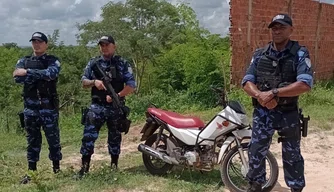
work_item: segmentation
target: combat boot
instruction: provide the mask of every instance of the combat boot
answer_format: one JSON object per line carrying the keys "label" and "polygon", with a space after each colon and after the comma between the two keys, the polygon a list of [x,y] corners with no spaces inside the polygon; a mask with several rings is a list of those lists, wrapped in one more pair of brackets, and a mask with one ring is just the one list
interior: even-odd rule
{"label": "combat boot", "polygon": [[90,164],[91,156],[89,155],[87,156],[82,156],[82,165],[80,171],[78,173],[78,179],[81,179],[85,174],[89,172]]}
{"label": "combat boot", "polygon": [[[37,163],[35,162],[28,162],[28,171],[36,171],[37,169]],[[22,184],[26,184],[30,182],[31,181],[31,177],[27,174],[25,175],[24,175],[20,182]]]}
{"label": "combat boot", "polygon": [[291,188],[291,192],[302,192],[303,188],[299,189],[297,189]]}
{"label": "combat boot", "polygon": [[117,171],[118,169],[118,163],[119,155],[111,155],[111,169]]}
{"label": "combat boot", "polygon": [[260,184],[256,182],[250,182],[249,184],[249,188],[248,186],[247,192],[262,192],[262,188],[261,184]]}
{"label": "combat boot", "polygon": [[60,162],[58,161],[53,161],[53,172],[56,174],[60,172]]}

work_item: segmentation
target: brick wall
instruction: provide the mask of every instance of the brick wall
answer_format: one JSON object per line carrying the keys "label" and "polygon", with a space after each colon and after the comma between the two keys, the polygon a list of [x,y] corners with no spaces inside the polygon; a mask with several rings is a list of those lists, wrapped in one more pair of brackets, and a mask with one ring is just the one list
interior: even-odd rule
{"label": "brick wall", "polygon": [[307,47],[310,52],[310,55],[315,72],[315,80],[330,79],[334,77],[334,5],[327,4],[309,0],[247,0],[230,0],[230,33],[232,53],[231,62],[231,84],[240,85],[241,80],[245,74],[247,68],[250,62],[252,54],[255,49],[263,46],[271,40],[271,36],[270,31],[267,27],[273,16],[279,13],[288,13],[292,18],[295,29],[291,38],[298,41]]}

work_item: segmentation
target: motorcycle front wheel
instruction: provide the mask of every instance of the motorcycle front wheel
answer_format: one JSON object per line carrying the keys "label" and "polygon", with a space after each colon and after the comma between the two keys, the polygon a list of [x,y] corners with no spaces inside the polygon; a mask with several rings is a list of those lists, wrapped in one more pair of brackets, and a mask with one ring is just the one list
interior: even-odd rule
{"label": "motorcycle front wheel", "polygon": [[[235,146],[229,150],[222,162],[220,170],[222,180],[225,186],[232,192],[247,192],[248,182],[246,178],[246,175],[248,171],[242,163],[238,149],[238,146]],[[262,187],[262,191],[268,192],[272,190],[277,183],[279,171],[277,161],[273,154],[269,150],[265,160],[266,166],[266,181]],[[246,159],[248,164],[248,150],[247,143],[242,143],[242,150]]]}

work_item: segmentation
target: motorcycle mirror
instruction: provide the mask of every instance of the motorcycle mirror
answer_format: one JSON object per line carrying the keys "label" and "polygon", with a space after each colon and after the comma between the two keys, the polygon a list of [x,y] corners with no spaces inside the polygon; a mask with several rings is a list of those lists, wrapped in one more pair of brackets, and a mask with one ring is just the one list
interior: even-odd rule
{"label": "motorcycle mirror", "polygon": [[154,103],[150,102],[149,105],[149,107],[152,107],[157,108],[157,107]]}
{"label": "motorcycle mirror", "polygon": [[226,106],[226,97],[224,88],[220,87],[214,87],[212,84],[210,87],[213,91],[219,95],[219,98],[217,102],[215,107],[217,107],[219,105],[223,105],[224,109]]}

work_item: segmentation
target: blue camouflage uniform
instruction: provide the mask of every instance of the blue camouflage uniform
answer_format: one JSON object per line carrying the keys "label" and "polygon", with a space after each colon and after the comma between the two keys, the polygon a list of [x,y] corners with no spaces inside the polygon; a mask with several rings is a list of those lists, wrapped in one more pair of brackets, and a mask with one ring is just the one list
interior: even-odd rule
{"label": "blue camouflage uniform", "polygon": [[[108,150],[110,155],[114,156],[118,156],[120,153],[120,146],[122,138],[119,129],[120,110],[113,107],[112,103],[107,103],[105,99],[106,91],[101,91],[103,96],[99,98],[93,93],[96,88],[92,86],[92,102],[89,108],[84,121],[84,131],[82,140],[82,144],[80,152],[83,156],[91,156],[94,152],[94,144],[98,136],[101,127],[106,123],[108,130]],[[93,64],[98,64],[103,71],[110,72],[111,67],[115,69],[115,73],[113,76],[112,85],[117,94],[123,89],[125,84],[134,88],[136,87],[136,85],[132,71],[131,65],[127,61],[122,58],[118,56],[114,56],[111,60],[106,60],[101,56],[98,57],[91,59],[88,63],[84,71],[84,75],[82,76],[82,80],[88,79],[91,80],[98,79],[94,74],[92,67]],[[121,98],[121,102],[125,102],[124,98]]]}
{"label": "blue camouflage uniform", "polygon": [[[282,141],[282,155],[284,172],[284,176],[286,183],[290,188],[299,189],[303,188],[305,185],[304,170],[304,160],[301,154],[300,147],[299,115],[297,107],[291,110],[285,110],[279,106],[276,107],[270,110],[258,104],[254,106],[253,119],[252,136],[249,148],[249,170],[247,177],[250,182],[256,182],[262,184],[265,182],[265,171],[264,160],[270,146],[274,132],[277,130],[280,136],[281,135],[289,137]],[[295,81],[300,81],[305,83],[312,88],[313,84],[313,74],[308,50],[304,47],[300,47],[297,52],[297,54],[292,57],[293,63],[292,69],[295,70]],[[258,85],[257,66],[264,54],[263,49],[258,49],[254,54],[250,65],[242,81],[242,86],[248,81]],[[290,40],[285,49],[279,52],[279,51],[274,50],[272,44],[270,44],[267,50],[267,54],[279,59],[290,54],[291,47],[293,42]]]}
{"label": "blue camouflage uniform", "polygon": [[[59,131],[58,122],[59,115],[58,108],[58,98],[55,91],[55,95],[41,94],[36,86],[49,86],[48,83],[56,81],[61,69],[59,61],[55,56],[45,54],[41,56],[29,56],[19,59],[16,65],[16,68],[25,68],[26,61],[30,59],[36,61],[41,61],[46,64],[45,69],[35,69],[27,68],[27,74],[24,76],[18,76],[14,77],[16,83],[24,84],[23,99],[24,97],[24,122],[27,135],[27,143],[28,141],[27,154],[28,162],[35,162],[39,161],[42,139],[40,128],[41,126],[43,128],[49,147],[49,159],[53,161],[58,161],[62,159]],[[31,95],[36,94],[36,97]],[[26,88],[31,87],[33,88]]]}

